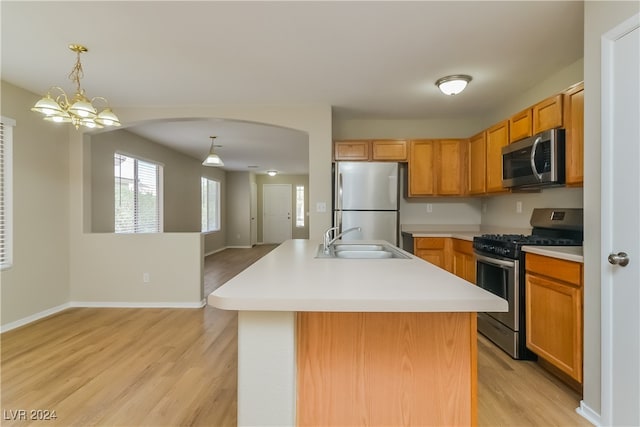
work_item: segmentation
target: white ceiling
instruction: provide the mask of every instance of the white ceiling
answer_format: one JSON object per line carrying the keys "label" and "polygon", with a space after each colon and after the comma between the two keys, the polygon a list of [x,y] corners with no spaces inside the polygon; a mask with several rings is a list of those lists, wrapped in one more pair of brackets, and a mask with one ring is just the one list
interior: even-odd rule
{"label": "white ceiling", "polygon": [[[117,107],[230,105],[332,105],[335,119],[406,119],[461,118],[483,115],[583,56],[583,1],[442,1],[393,1],[257,2],[179,1],[35,2],[1,1],[2,79],[39,94],[56,84],[71,92],[74,86],[66,78],[76,58],[66,45],[81,42],[90,49],[82,58],[85,74],[82,84],[89,96],[106,96],[117,114]],[[309,167],[305,133],[243,122],[195,120],[140,125],[129,129],[199,159],[205,157],[210,145],[209,135],[218,135],[219,152],[229,170],[245,170],[249,164],[290,173],[306,173]],[[474,77],[466,91],[455,97],[442,96],[433,83],[441,76],[464,73]]]}

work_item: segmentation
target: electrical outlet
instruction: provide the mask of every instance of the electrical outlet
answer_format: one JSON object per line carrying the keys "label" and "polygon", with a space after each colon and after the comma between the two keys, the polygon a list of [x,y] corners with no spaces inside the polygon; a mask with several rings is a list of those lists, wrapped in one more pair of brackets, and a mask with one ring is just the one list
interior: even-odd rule
{"label": "electrical outlet", "polygon": [[326,203],[324,202],[317,202],[316,205],[316,212],[321,213],[322,213],[326,212],[327,208],[326,207]]}
{"label": "electrical outlet", "polygon": [[150,274],[148,272],[144,272],[146,273],[143,273],[143,283],[150,283]]}
{"label": "electrical outlet", "polygon": [[516,213],[522,213],[522,201],[517,201],[516,204]]}
{"label": "electrical outlet", "polygon": [[426,205],[426,209],[427,213],[432,213],[433,211],[433,205],[431,203],[427,203]]}

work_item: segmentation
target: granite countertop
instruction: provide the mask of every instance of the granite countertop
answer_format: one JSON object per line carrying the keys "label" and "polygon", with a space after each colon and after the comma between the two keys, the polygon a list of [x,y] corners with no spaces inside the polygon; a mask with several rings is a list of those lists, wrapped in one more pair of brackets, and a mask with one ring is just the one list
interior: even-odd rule
{"label": "granite countertop", "polygon": [[583,253],[583,246],[523,246],[522,249],[525,252],[571,261],[582,263],[584,262]]}
{"label": "granite countertop", "polygon": [[508,310],[506,301],[446,271],[407,253],[409,259],[332,259],[314,258],[320,241],[312,240],[289,240],[284,243],[209,295],[207,303],[218,308],[232,310],[273,311],[389,312],[498,312]]}

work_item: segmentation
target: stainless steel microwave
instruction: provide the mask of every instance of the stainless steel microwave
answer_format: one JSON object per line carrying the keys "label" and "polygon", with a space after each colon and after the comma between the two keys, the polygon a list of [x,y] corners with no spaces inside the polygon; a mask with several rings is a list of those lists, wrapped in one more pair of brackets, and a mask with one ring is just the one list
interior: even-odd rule
{"label": "stainless steel microwave", "polygon": [[536,188],[562,185],[565,181],[565,130],[559,128],[545,131],[531,137],[526,138],[508,145],[502,148],[502,183],[504,188]]}

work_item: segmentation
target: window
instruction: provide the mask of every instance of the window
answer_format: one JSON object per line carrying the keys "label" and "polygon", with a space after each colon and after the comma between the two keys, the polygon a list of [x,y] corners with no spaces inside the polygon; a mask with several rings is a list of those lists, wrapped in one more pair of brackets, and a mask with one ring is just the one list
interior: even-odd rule
{"label": "window", "polygon": [[0,269],[4,269],[12,266],[13,248],[13,219],[12,214],[13,210],[12,189],[12,145],[13,129],[15,122],[11,119],[2,117],[0,121]]}
{"label": "window", "polygon": [[305,227],[305,217],[304,194],[304,186],[296,186],[296,227]]}
{"label": "window", "polygon": [[202,177],[201,180],[201,214],[202,224],[201,229],[203,232],[216,231],[220,230],[220,186],[219,182]]}
{"label": "window", "polygon": [[114,229],[116,233],[156,233],[162,231],[162,221],[161,217],[162,195],[161,190],[162,166],[157,164],[116,153],[114,157],[115,197],[115,225]]}

